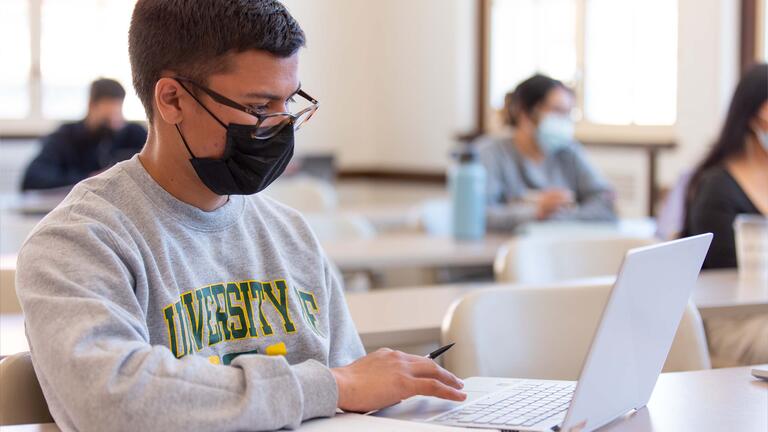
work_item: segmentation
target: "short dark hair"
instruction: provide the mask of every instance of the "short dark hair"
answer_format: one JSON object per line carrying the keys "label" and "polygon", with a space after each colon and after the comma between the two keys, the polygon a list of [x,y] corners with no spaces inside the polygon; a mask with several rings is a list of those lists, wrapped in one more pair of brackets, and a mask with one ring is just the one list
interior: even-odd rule
{"label": "short dark hair", "polygon": [[517,120],[521,112],[531,114],[536,107],[545,100],[550,91],[555,88],[560,88],[571,91],[560,81],[541,74],[537,74],[520,83],[514,90],[505,96],[505,106],[506,122],[513,126],[517,126]]}
{"label": "short dark hair", "polygon": [[91,83],[89,94],[89,103],[94,103],[106,99],[117,99],[124,100],[126,93],[122,85],[116,80],[104,78],[100,78]]}
{"label": "short dark hair", "polygon": [[205,85],[210,74],[226,71],[229,66],[226,55],[251,50],[263,50],[280,57],[290,57],[305,45],[305,35],[298,23],[281,3],[275,0],[139,0],[134,8],[129,33],[129,52],[134,87],[145,109],[148,119],[152,122],[154,88],[163,71],[172,71]]}

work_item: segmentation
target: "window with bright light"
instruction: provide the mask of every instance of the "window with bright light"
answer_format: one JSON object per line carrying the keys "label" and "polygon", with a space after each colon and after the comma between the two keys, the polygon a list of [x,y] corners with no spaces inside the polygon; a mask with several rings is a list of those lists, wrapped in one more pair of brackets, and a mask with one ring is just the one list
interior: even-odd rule
{"label": "window with bright light", "polygon": [[132,90],[128,50],[128,32],[131,14],[136,1],[122,0],[47,0],[42,3],[41,40],[42,109],[43,117],[57,119],[76,119],[85,115],[88,87],[93,80],[102,77],[117,79],[126,89],[127,95],[124,108],[125,116],[143,119],[144,113]]}
{"label": "window with bright light", "polygon": [[[129,120],[145,120],[144,111],[133,90],[128,55],[128,29],[135,0],[0,0],[3,4],[0,16],[0,58],[5,59],[0,77],[0,96],[4,102],[0,105],[0,119],[40,121],[51,120],[72,120],[82,118],[87,110],[88,88],[92,81],[101,77],[117,79],[125,88],[127,94],[124,105],[124,113]],[[39,40],[39,49],[35,49],[34,42]],[[39,64],[39,74],[33,66]]]}
{"label": "window with bright light", "polygon": [[3,0],[2,13],[0,13],[0,59],[3,59],[0,77],[0,118],[19,119],[28,117],[30,109],[30,90],[29,86],[30,70],[30,20],[27,0]]}
{"label": "window with bright light", "polygon": [[587,0],[585,27],[584,115],[587,121],[600,124],[629,125],[670,125],[675,123],[676,117],[677,65],[677,2],[670,0]]}
{"label": "window with bright light", "polygon": [[581,122],[598,125],[667,126],[676,123],[677,99],[677,0],[491,0],[490,35],[489,101],[496,110],[503,106],[504,95],[524,79],[538,72],[563,81],[577,90]]}
{"label": "window with bright light", "polygon": [[493,0],[491,12],[490,61],[490,102],[497,109],[503,107],[504,95],[525,79],[538,72],[569,83],[575,82],[577,70],[576,21],[577,23],[576,0]]}
{"label": "window with bright light", "polygon": [[762,24],[761,26],[763,35],[762,33],[763,62],[768,62],[768,1],[763,0],[761,5],[763,14],[762,19]]}

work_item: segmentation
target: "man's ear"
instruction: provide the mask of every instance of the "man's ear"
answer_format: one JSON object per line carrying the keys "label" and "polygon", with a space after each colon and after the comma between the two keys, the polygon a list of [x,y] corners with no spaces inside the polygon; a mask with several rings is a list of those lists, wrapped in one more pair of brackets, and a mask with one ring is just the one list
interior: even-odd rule
{"label": "man's ear", "polygon": [[158,115],[167,123],[172,124],[179,124],[183,119],[183,112],[180,101],[180,98],[185,91],[175,79],[165,77],[158,80],[155,86],[154,97]]}

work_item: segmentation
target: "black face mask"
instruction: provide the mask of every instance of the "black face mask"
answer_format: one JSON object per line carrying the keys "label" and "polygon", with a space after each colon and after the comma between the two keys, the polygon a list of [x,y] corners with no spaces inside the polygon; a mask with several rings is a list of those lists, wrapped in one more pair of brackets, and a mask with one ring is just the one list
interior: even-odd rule
{"label": "black face mask", "polygon": [[282,174],[293,156],[294,148],[294,130],[292,124],[286,124],[277,135],[268,139],[256,139],[252,137],[256,127],[247,125],[235,124],[226,125],[201,104],[206,111],[227,130],[224,156],[220,159],[197,158],[191,151],[178,126],[176,128],[191,157],[190,162],[201,181],[213,192],[218,195],[251,195],[262,191]]}

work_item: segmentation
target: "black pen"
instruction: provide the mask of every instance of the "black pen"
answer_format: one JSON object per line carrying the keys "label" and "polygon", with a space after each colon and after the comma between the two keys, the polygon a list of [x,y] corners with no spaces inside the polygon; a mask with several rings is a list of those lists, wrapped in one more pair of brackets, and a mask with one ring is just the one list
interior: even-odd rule
{"label": "black pen", "polygon": [[426,358],[431,359],[435,359],[447,351],[453,346],[455,345],[455,343],[451,343],[441,347],[425,356]]}

